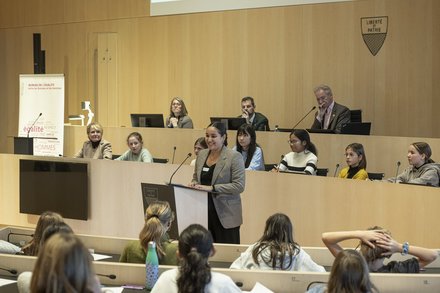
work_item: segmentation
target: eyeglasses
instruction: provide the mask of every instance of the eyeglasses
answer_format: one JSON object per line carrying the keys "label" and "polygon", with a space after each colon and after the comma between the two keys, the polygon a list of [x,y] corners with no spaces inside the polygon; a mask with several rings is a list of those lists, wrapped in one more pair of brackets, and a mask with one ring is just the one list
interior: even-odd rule
{"label": "eyeglasses", "polygon": [[297,144],[302,142],[299,140],[287,140],[287,143],[290,145],[292,145]]}

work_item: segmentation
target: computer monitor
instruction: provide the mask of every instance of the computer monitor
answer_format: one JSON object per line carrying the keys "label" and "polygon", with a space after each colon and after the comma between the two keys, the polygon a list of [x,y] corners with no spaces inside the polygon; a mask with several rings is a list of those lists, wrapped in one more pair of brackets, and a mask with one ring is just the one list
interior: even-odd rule
{"label": "computer monitor", "polygon": [[363,135],[370,135],[371,123],[372,122],[352,122],[344,124],[343,123],[341,130],[341,134]]}
{"label": "computer monitor", "polygon": [[246,123],[246,119],[245,118],[237,117],[211,117],[210,119],[211,123],[216,122],[221,122],[225,124],[227,130],[236,130],[242,125]]}
{"label": "computer monitor", "polygon": [[131,118],[132,127],[149,127],[164,128],[164,121],[163,114],[130,114]]}
{"label": "computer monitor", "polygon": [[57,161],[29,160],[20,159],[19,180],[20,189],[19,193],[20,199],[20,213],[39,215],[46,211],[52,211],[60,213],[65,218],[87,220],[88,218],[89,199],[88,194],[88,164],[84,163]]}

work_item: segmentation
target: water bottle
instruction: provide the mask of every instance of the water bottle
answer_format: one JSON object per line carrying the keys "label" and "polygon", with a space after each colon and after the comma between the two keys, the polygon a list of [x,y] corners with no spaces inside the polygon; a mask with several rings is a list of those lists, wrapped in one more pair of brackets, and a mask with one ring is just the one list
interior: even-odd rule
{"label": "water bottle", "polygon": [[158,278],[159,269],[159,265],[158,258],[156,250],[156,244],[153,240],[148,243],[148,249],[145,263],[146,265],[146,288],[147,290],[151,290],[154,286]]}

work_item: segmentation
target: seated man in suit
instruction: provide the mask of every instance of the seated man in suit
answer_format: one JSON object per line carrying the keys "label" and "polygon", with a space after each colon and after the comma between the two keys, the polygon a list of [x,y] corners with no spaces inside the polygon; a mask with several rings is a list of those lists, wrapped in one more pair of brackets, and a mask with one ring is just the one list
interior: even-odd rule
{"label": "seated man in suit", "polygon": [[335,102],[334,99],[331,88],[326,85],[319,85],[314,89],[314,93],[316,97],[319,109],[316,113],[314,122],[311,128],[314,129],[327,129],[332,130],[336,133],[340,133],[343,124],[350,122],[350,110],[346,107]]}
{"label": "seated man in suit", "polygon": [[245,118],[248,124],[252,124],[252,125],[256,131],[269,131],[269,124],[268,119],[262,114],[254,111],[256,107],[254,101],[253,97],[248,96],[246,97],[245,97],[241,100],[242,114],[240,117]]}

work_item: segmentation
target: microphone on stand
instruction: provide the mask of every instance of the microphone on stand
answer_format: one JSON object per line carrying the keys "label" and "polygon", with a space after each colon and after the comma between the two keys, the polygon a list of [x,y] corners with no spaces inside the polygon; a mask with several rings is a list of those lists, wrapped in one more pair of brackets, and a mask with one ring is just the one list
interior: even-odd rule
{"label": "microphone on stand", "polygon": [[100,274],[96,273],[97,276],[104,277],[108,278],[113,280],[116,279],[116,275],[112,274],[107,275],[103,274]]}
{"label": "microphone on stand", "polygon": [[176,146],[174,146],[173,149],[173,153],[171,165],[172,163],[173,165],[175,156],[176,150]]}
{"label": "microphone on stand", "polygon": [[338,164],[337,162],[336,167],[333,177],[336,177],[337,176],[337,172],[340,166],[339,162]]}
{"label": "microphone on stand", "polygon": [[42,113],[39,113],[38,117],[37,117],[29,129],[28,128],[27,134],[27,138],[29,138],[29,135],[32,128],[36,123],[42,115]]}
{"label": "microphone on stand", "polygon": [[399,160],[397,163],[396,173],[395,176],[394,183],[397,183],[397,177],[399,173],[399,170],[401,163]]}
{"label": "microphone on stand", "polygon": [[17,274],[17,270],[13,269],[9,269],[3,268],[0,267],[0,271],[1,270],[8,272],[13,275],[16,275]]}
{"label": "microphone on stand", "polygon": [[316,109],[316,106],[313,106],[309,112],[307,112],[307,114],[302,117],[303,118],[299,120],[292,128],[293,131],[297,125],[298,126],[311,112]]}
{"label": "microphone on stand", "polygon": [[172,174],[171,176],[168,184],[171,185],[172,183],[172,179],[173,177],[176,173],[187,160],[189,158],[190,158],[192,154],[190,153],[188,153],[188,155],[186,157],[178,167]]}

